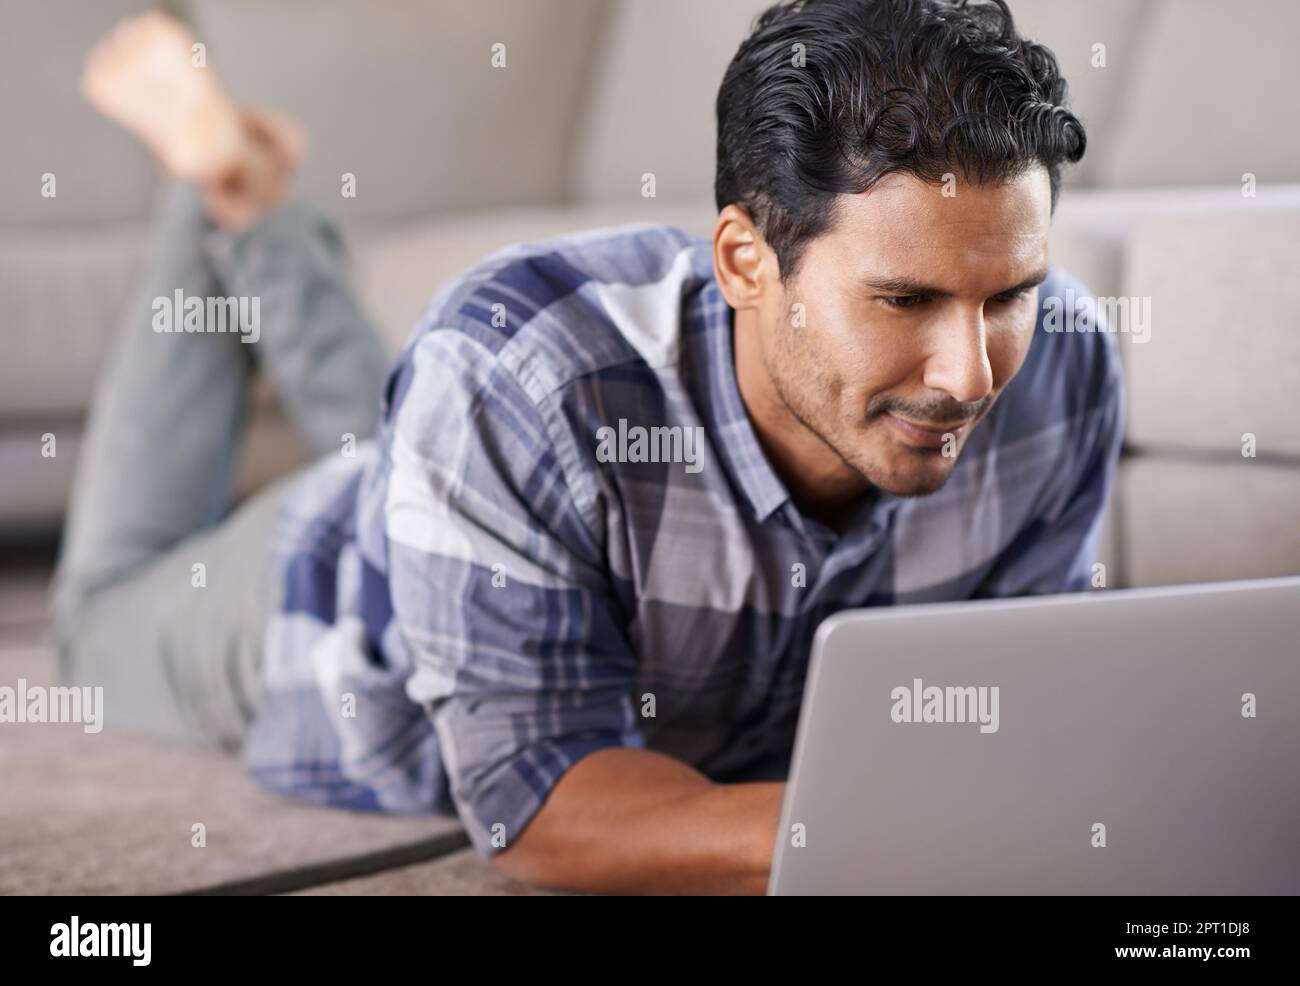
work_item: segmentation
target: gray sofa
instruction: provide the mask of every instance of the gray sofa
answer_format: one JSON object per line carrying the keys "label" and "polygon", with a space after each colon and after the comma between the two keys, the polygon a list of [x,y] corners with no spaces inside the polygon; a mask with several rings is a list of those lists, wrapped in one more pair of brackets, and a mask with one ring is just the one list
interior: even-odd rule
{"label": "gray sofa", "polygon": [[[1299,6],[1290,0],[1242,0],[1230,12],[1208,0],[1011,0],[1021,23],[1056,49],[1089,132],[1089,154],[1064,191],[1055,224],[1053,255],[1101,295],[1150,298],[1151,340],[1122,338],[1130,413],[1127,451],[1106,526],[1107,585],[1131,586],[1300,573],[1300,422],[1291,409],[1300,381],[1300,254]],[[370,0],[188,0],[168,6],[189,21],[239,98],[283,108],[304,122],[312,140],[299,189],[338,216],[353,248],[359,290],[394,351],[439,283],[501,245],[564,231],[634,221],[668,222],[705,235],[712,225],[713,98],[724,67],[761,0]],[[139,261],[156,188],[151,162],[129,139],[95,116],[76,94],[77,69],[88,43],[124,14],[150,6],[145,0],[4,0],[0,5],[0,96],[7,131],[0,175],[0,545],[52,538],[63,516],[88,399]],[[358,818],[278,803],[254,791],[229,760],[144,746],[109,729],[93,742],[72,727],[22,733],[0,726],[0,770],[24,796],[0,799],[0,891],[182,891],[245,886],[266,890],[523,892],[466,854],[454,820]],[[40,575],[0,565],[0,680],[49,678]],[[264,391],[255,399],[240,489],[245,492],[303,460],[301,449]],[[191,847],[191,826],[203,821],[211,835],[206,850]],[[57,456],[41,457],[42,435],[57,436]],[[342,174],[356,176],[356,198],[340,195]],[[489,64],[494,43],[506,44],[506,67]],[[643,174],[655,174],[656,197],[641,197]],[[43,175],[55,175],[57,195],[42,197]],[[1244,434],[1255,435],[1257,455],[1242,457]],[[1254,175],[1256,196],[1242,196],[1244,174]]]}
{"label": "gray sofa", "polygon": [[[1063,198],[1056,224],[1055,255],[1102,295],[1150,297],[1154,324],[1149,344],[1122,346],[1130,369],[1131,445],[1108,526],[1109,585],[1141,585],[1300,571],[1300,423],[1285,412],[1300,366],[1294,270],[1300,263],[1300,131],[1294,127],[1300,9],[1288,0],[1250,0],[1227,17],[1209,0],[1022,1],[1013,5],[1023,25],[1056,49],[1089,132],[1089,152]],[[633,221],[665,221],[707,234],[712,218],[712,98],[726,61],[761,3],[756,0],[480,0],[476,3],[196,0],[178,5],[240,98],[282,107],[305,122],[312,140],[300,190],[335,213],[351,235],[361,292],[394,350],[439,282],[502,244],[571,229]],[[130,140],[94,115],[75,92],[76,67],[89,42],[122,14],[148,6],[137,0],[7,2],[0,62],[5,115],[22,139],[9,142],[0,169],[0,281],[7,357],[0,370],[0,532],[31,537],[56,529],[65,505],[87,401],[140,253],[156,186],[149,160]],[[301,460],[301,452],[264,393],[259,396],[241,484],[245,491]],[[57,457],[41,458],[41,435],[57,435]],[[1257,457],[1240,455],[1245,431],[1257,435]],[[339,194],[343,173],[356,175],[356,198]],[[56,175],[56,198],[39,195],[45,173]],[[656,175],[656,197],[640,196],[645,172]],[[489,64],[494,43],[505,44],[506,67]],[[1245,172],[1256,176],[1256,198],[1240,194]]]}

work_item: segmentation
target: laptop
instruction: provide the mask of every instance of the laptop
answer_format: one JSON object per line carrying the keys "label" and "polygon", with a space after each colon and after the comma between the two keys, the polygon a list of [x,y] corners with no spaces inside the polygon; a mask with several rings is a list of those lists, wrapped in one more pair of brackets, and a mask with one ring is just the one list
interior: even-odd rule
{"label": "laptop", "polygon": [[1135,590],[1100,590],[1085,594],[846,611],[825,620],[815,638],[769,885],[770,894],[1007,895],[1300,894],[1300,577]]}

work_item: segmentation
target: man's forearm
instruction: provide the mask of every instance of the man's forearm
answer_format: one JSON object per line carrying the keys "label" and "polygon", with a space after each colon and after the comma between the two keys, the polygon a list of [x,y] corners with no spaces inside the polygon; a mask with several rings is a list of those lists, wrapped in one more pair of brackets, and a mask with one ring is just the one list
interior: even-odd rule
{"label": "man's forearm", "polygon": [[497,865],[507,875],[536,884],[565,889],[612,893],[761,893],[765,890],[779,818],[784,783],[774,782],[718,785],[686,764],[650,750],[616,748],[598,751],[583,758],[560,779],[542,808],[511,846],[494,858]]}

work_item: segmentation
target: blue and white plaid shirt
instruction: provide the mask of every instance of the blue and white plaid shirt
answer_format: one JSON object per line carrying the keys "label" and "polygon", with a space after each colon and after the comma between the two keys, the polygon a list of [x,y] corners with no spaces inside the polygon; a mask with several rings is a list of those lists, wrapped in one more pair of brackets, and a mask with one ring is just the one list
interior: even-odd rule
{"label": "blue and white plaid shirt", "polygon": [[[261,785],[313,802],[397,812],[458,811],[475,846],[488,856],[519,834],[567,768],[597,748],[644,746],[680,758],[720,781],[781,769],[790,755],[814,630],[828,614],[854,607],[1072,591],[1087,588],[1122,432],[1122,387],[1114,337],[1106,331],[1064,334],[1044,331],[1041,301],[1081,287],[1057,269],[1040,288],[1040,321],[1024,366],[968,440],[946,485],[928,498],[904,499],[882,494],[867,503],[842,538],[800,513],[765,457],[741,402],[732,361],[731,314],[713,278],[709,243],[668,227],[641,226],[520,246],[498,253],[440,290],[386,381],[381,432],[352,458],[334,456],[313,466],[286,497],[279,550],[286,596],[268,630],[260,710],[245,747],[246,764]],[[696,429],[698,462],[602,461],[598,429],[629,425]]]}

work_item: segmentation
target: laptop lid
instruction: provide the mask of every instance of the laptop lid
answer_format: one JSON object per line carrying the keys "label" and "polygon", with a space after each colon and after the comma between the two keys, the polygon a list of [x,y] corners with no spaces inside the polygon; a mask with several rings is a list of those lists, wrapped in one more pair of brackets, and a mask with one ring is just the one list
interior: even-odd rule
{"label": "laptop lid", "polygon": [[991,894],[1291,894],[1300,892],[1300,577],[1142,590],[1106,590],[1080,595],[846,611],[823,622],[815,639],[769,886],[770,893]]}

